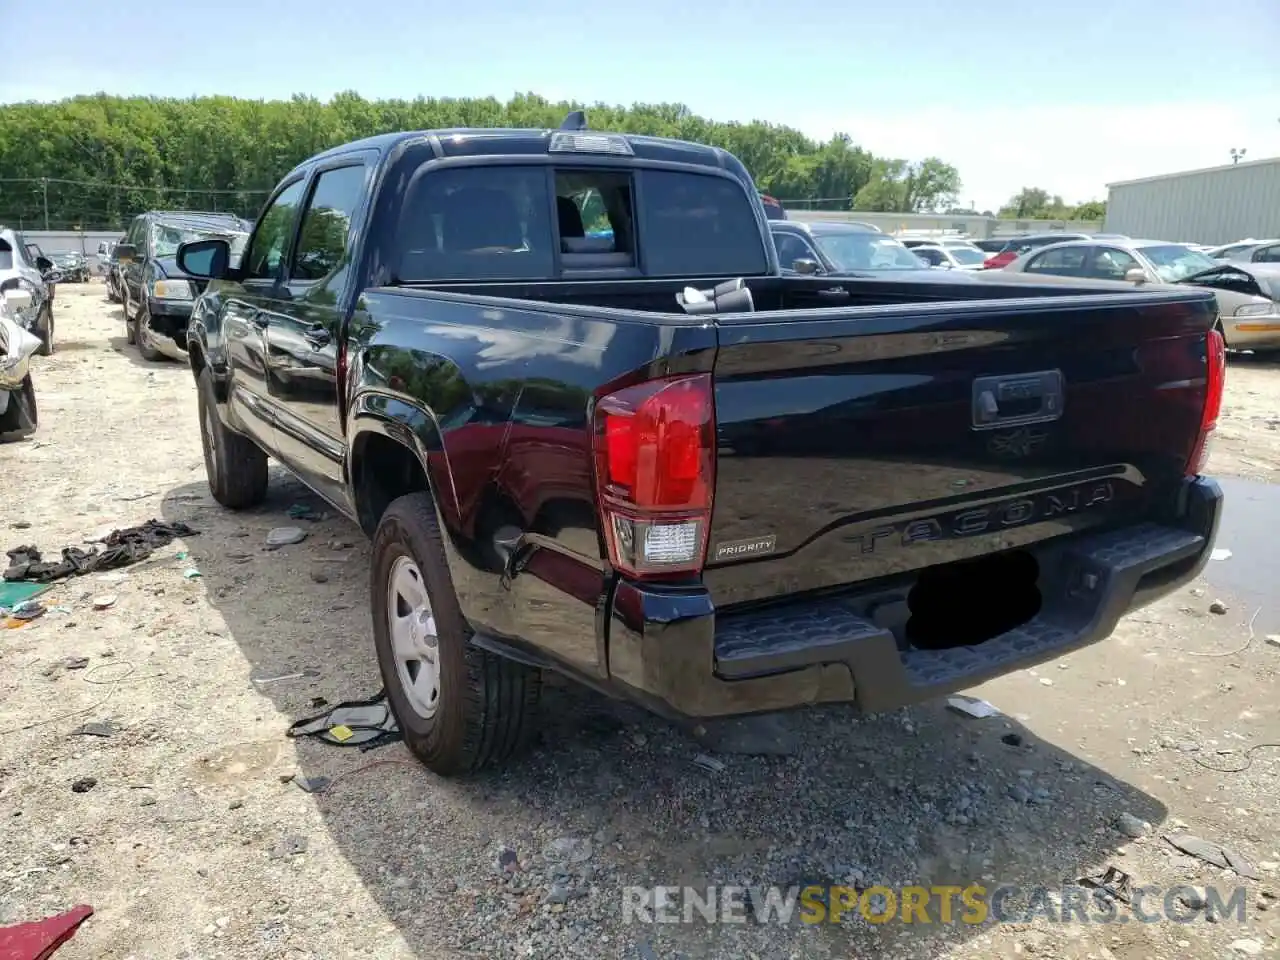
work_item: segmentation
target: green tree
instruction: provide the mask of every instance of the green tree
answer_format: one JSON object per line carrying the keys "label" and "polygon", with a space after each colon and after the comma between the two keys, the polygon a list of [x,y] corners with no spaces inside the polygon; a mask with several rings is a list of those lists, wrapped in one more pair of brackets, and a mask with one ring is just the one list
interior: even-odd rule
{"label": "green tree", "polygon": [[516,94],[511,100],[431,98],[370,101],[351,91],[325,102],[299,94],[286,101],[257,101],[218,96],[183,99],[90,95],[52,103],[25,103],[0,106],[0,222],[31,227],[43,224],[46,208],[50,226],[82,225],[87,228],[122,228],[135,213],[152,208],[218,209],[255,217],[270,188],[294,165],[328,147],[382,132],[455,127],[557,127],[570,109],[584,109],[593,128],[680,138],[721,147],[741,158],[760,188],[788,203],[821,199],[828,208],[847,209],[865,194],[874,209],[913,211],[938,209],[952,202],[960,184],[956,170],[933,157],[917,163],[877,158],[842,133],[820,143],[789,127],[765,122],[725,123],[698,116],[681,104],[636,104],[630,107],[549,101],[533,93]]}

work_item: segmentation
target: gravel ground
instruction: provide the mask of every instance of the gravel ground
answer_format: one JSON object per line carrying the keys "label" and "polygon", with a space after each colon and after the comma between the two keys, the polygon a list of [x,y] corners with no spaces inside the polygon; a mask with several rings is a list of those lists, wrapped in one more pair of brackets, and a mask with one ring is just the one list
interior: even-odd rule
{"label": "gravel ground", "polygon": [[[0,924],[27,921],[87,902],[97,911],[58,958],[649,958],[930,957],[1189,958],[1277,954],[1280,931],[1277,751],[1259,750],[1240,774],[1207,769],[1243,764],[1249,747],[1280,741],[1279,648],[1251,631],[1248,607],[1197,584],[1128,619],[1109,642],[975,690],[1005,713],[978,721],[933,705],[873,718],[827,708],[722,731],[686,731],[559,684],[546,697],[543,744],[514,766],[466,782],[438,780],[414,763],[400,743],[365,752],[285,739],[287,724],[327,702],[370,696],[379,688],[368,625],[366,542],[338,516],[305,522],[305,542],[270,552],[264,538],[296,502],[326,508],[280,471],[262,508],[233,516],[207,495],[190,373],[175,363],[146,364],[124,342],[122,321],[97,284],[59,288],[57,353],[35,361],[42,429],[31,441],[0,447],[1,524],[10,544],[33,543],[52,553],[91,534],[152,519],[181,520],[201,531],[119,575],[86,576],[60,585],[42,599],[56,610],[0,637]],[[1184,923],[820,924],[650,924],[623,921],[624,885],[856,883],[1054,886],[1111,865],[1164,892],[1183,884],[1247,890],[1244,926],[1233,916]],[[1280,466],[1280,369],[1247,360],[1233,362],[1214,471],[1267,480]],[[1175,828],[1231,846],[1256,866],[1250,881],[1176,851],[1160,835]],[[306,793],[291,777],[331,778],[322,793]],[[766,741],[774,756],[737,752],[749,740]],[[710,771],[692,762],[710,753],[724,768]]]}

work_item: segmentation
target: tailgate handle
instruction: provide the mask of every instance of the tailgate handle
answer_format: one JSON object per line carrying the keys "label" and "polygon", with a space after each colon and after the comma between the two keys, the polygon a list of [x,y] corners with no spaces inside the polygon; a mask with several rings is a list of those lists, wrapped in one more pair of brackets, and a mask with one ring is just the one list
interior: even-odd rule
{"label": "tailgate handle", "polygon": [[1020,374],[976,378],[973,385],[972,427],[977,430],[999,428],[1052,421],[1062,416],[1064,398],[1063,377],[1059,369]]}

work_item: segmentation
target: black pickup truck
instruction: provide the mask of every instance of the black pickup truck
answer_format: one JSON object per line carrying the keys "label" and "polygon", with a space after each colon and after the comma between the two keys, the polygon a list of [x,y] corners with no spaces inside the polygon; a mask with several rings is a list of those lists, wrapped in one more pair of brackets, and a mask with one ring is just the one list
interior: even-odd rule
{"label": "black pickup truck", "polygon": [[742,163],[721,149],[668,140],[590,132],[573,116],[561,130],[446,130],[378,136],[327,151],[290,171],[266,204],[237,267],[224,239],[183,244],[177,258],[186,274],[212,280],[194,308],[188,336],[210,487],[222,505],[245,509],[264,499],[271,455],[372,537],[372,635],[390,699],[411,749],[434,771],[456,774],[508,756],[530,733],[546,668],[676,718],[719,717],[836,701],[884,710],[950,692],[1105,639],[1126,612],[1168,593],[1200,572],[1216,532],[1222,493],[1200,473],[1224,390],[1223,346],[1210,291],[1096,292],[1074,288],[781,275],[760,197]]}

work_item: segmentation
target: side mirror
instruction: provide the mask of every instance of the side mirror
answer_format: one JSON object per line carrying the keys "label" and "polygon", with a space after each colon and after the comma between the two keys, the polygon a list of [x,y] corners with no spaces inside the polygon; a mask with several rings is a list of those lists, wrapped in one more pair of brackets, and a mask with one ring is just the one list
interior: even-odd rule
{"label": "side mirror", "polygon": [[177,264],[182,271],[192,277],[207,279],[221,279],[226,275],[230,261],[230,245],[227,240],[214,238],[184,243],[179,246],[176,257]]}
{"label": "side mirror", "polygon": [[120,263],[126,263],[131,262],[137,258],[137,249],[135,245],[131,244],[121,243],[116,246],[113,254]]}
{"label": "side mirror", "polygon": [[1136,284],[1142,284],[1146,282],[1146,278],[1145,271],[1138,267],[1134,267],[1127,270],[1124,276],[1126,281]]}
{"label": "side mirror", "polygon": [[53,269],[54,265],[51,259],[45,256],[37,256],[35,259],[35,264],[38,270],[42,272],[47,272]]}
{"label": "side mirror", "polygon": [[793,261],[792,268],[798,273],[806,275],[815,275],[822,272],[821,266],[817,261],[807,258],[803,258]]}

